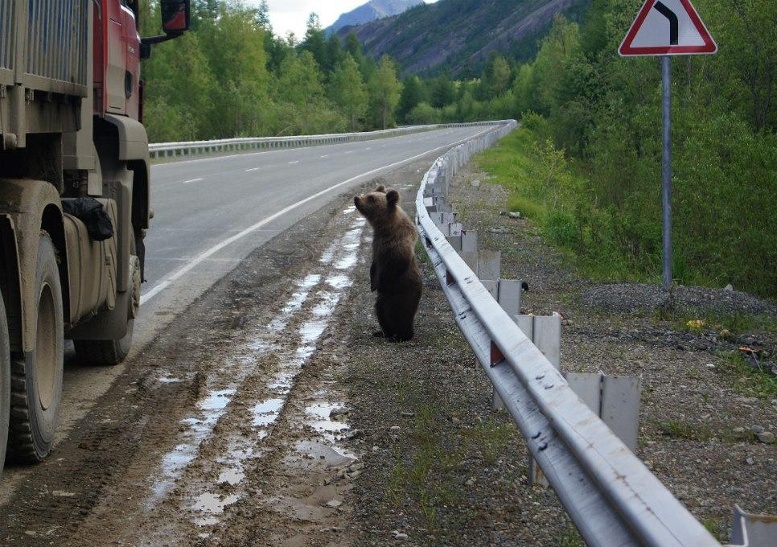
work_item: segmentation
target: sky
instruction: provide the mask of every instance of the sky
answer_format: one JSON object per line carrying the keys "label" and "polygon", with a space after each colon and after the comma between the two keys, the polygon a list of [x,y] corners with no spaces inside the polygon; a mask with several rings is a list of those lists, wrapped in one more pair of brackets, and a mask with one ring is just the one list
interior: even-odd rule
{"label": "sky", "polygon": [[[268,0],[269,18],[275,35],[285,37],[289,31],[293,31],[298,39],[303,39],[307,26],[307,21],[311,12],[315,12],[318,16],[322,28],[326,28],[335,22],[340,15],[348,12],[368,2],[368,0]],[[258,5],[260,0],[252,0],[246,3],[252,5]],[[438,0],[426,0],[427,4]]]}

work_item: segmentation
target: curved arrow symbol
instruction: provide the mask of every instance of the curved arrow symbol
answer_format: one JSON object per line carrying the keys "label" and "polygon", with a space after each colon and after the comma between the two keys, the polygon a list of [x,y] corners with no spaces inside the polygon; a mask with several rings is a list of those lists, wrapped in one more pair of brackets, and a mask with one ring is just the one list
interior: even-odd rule
{"label": "curved arrow symbol", "polygon": [[656,10],[668,19],[670,27],[670,45],[677,45],[679,41],[679,23],[677,15],[665,5],[659,1],[653,6]]}

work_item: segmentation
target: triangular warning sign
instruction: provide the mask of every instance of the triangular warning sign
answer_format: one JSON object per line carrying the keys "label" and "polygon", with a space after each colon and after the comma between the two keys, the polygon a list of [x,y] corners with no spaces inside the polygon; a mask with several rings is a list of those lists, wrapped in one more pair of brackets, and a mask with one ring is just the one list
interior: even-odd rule
{"label": "triangular warning sign", "polygon": [[717,45],[689,0],[646,0],[617,51],[622,56],[653,55],[711,54],[717,52]]}

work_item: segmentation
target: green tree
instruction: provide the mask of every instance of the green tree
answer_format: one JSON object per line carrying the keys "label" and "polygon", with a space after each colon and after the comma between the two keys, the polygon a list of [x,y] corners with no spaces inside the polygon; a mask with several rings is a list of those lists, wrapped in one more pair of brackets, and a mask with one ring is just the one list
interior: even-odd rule
{"label": "green tree", "polygon": [[329,86],[329,95],[332,100],[348,118],[351,131],[357,131],[359,124],[359,120],[365,113],[367,109],[369,96],[367,87],[362,78],[358,65],[350,54],[346,54],[344,58],[337,66],[332,74]]}
{"label": "green tree", "polygon": [[515,109],[519,116],[532,110],[533,104],[533,96],[536,90],[536,81],[533,77],[533,66],[530,64],[522,64],[519,68],[513,84],[513,88],[515,100]]}
{"label": "green tree", "polygon": [[536,96],[534,105],[540,113],[548,115],[559,104],[558,97],[561,91],[561,84],[559,76],[562,73],[565,61],[579,50],[578,27],[575,23],[570,23],[562,16],[556,16],[550,32],[542,41],[541,47],[533,64],[532,76],[536,79]]}
{"label": "green tree", "polygon": [[258,7],[255,11],[256,15],[255,17],[256,21],[266,32],[271,33],[272,29],[269,17],[269,8],[267,0],[261,0]]}
{"label": "green tree", "polygon": [[143,67],[144,88],[145,96],[144,119],[151,142],[161,142],[195,140],[210,135],[209,119],[212,107],[211,98],[216,88],[215,80],[206,57],[202,51],[197,33],[188,33],[178,39],[155,46],[151,58],[145,61]]}
{"label": "green tree", "polygon": [[443,73],[433,80],[430,85],[430,103],[433,108],[442,108],[455,102],[456,98],[456,90],[453,82],[452,82],[447,74]]}
{"label": "green tree", "polygon": [[316,13],[311,13],[308,19],[307,24],[306,32],[300,47],[301,50],[310,52],[315,60],[319,67],[323,68],[329,66],[327,51],[327,47],[325,35],[320,23],[320,19]]}
{"label": "green tree", "polygon": [[509,88],[512,78],[512,70],[507,60],[496,51],[492,51],[488,61],[484,69],[477,97],[481,100],[487,100],[498,97],[506,93]]}
{"label": "green tree", "polygon": [[278,76],[278,83],[275,91],[277,100],[291,103],[295,105],[304,105],[319,102],[324,96],[324,90],[321,73],[312,53],[308,51],[302,51],[299,56],[289,56],[282,62]]}
{"label": "green tree", "polygon": [[377,71],[369,81],[370,101],[373,119],[380,124],[379,127],[385,129],[391,126],[394,122],[393,118],[395,109],[399,101],[402,85],[397,76],[397,69],[394,62],[387,56],[383,56],[381,60]]}
{"label": "green tree", "polygon": [[419,77],[415,75],[410,75],[403,82],[402,91],[398,105],[397,112],[397,119],[401,122],[407,122],[407,115],[417,105],[426,100],[424,86]]}
{"label": "green tree", "polygon": [[211,109],[211,132],[209,137],[229,137],[258,134],[262,131],[265,105],[268,99],[268,74],[266,68],[267,59],[264,48],[264,30],[257,21],[253,10],[243,8],[238,4],[234,6],[223,3],[218,19],[211,28],[198,33],[204,36],[203,49],[208,55],[208,61],[215,78],[219,83],[212,95],[213,105],[219,105]]}
{"label": "green tree", "polygon": [[324,63],[321,67],[326,79],[327,76],[335,70],[338,64],[344,59],[345,53],[343,50],[339,37],[333,32],[326,40],[325,49],[325,54]]}
{"label": "green tree", "polygon": [[720,45],[720,50],[711,80],[715,82],[715,93],[723,93],[727,100],[745,114],[756,131],[764,129],[777,130],[777,24],[777,2],[766,0],[737,1],[733,0],[708,0],[709,7],[705,11],[705,20],[710,15],[709,23],[714,26],[714,36]]}

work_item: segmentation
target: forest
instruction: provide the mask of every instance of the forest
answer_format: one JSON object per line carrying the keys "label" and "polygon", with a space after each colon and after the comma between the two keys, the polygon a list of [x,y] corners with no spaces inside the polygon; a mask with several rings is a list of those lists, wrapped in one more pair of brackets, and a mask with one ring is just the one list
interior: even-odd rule
{"label": "forest", "polygon": [[[144,116],[152,142],[373,130],[400,125],[515,118],[522,122],[521,129],[481,161],[512,191],[511,205],[534,219],[555,243],[576,257],[594,277],[661,282],[661,65],[659,57],[620,58],[616,52],[643,0],[593,0],[579,23],[557,17],[530,62],[518,62],[506,53],[493,52],[476,77],[455,81],[447,73],[425,78],[405,73],[392,58],[368,58],[353,34],[344,39],[325,34],[315,13],[309,16],[304,37],[273,35],[265,2],[255,9],[235,0],[193,0],[192,30],[179,39],[156,46],[144,67],[146,102]],[[719,46],[718,54],[676,56],[672,63],[673,201],[674,233],[673,271],[676,283],[732,287],[777,299],[777,25],[777,3],[772,0],[694,0],[694,6]],[[154,32],[159,19],[152,1],[140,16],[144,36]]]}

